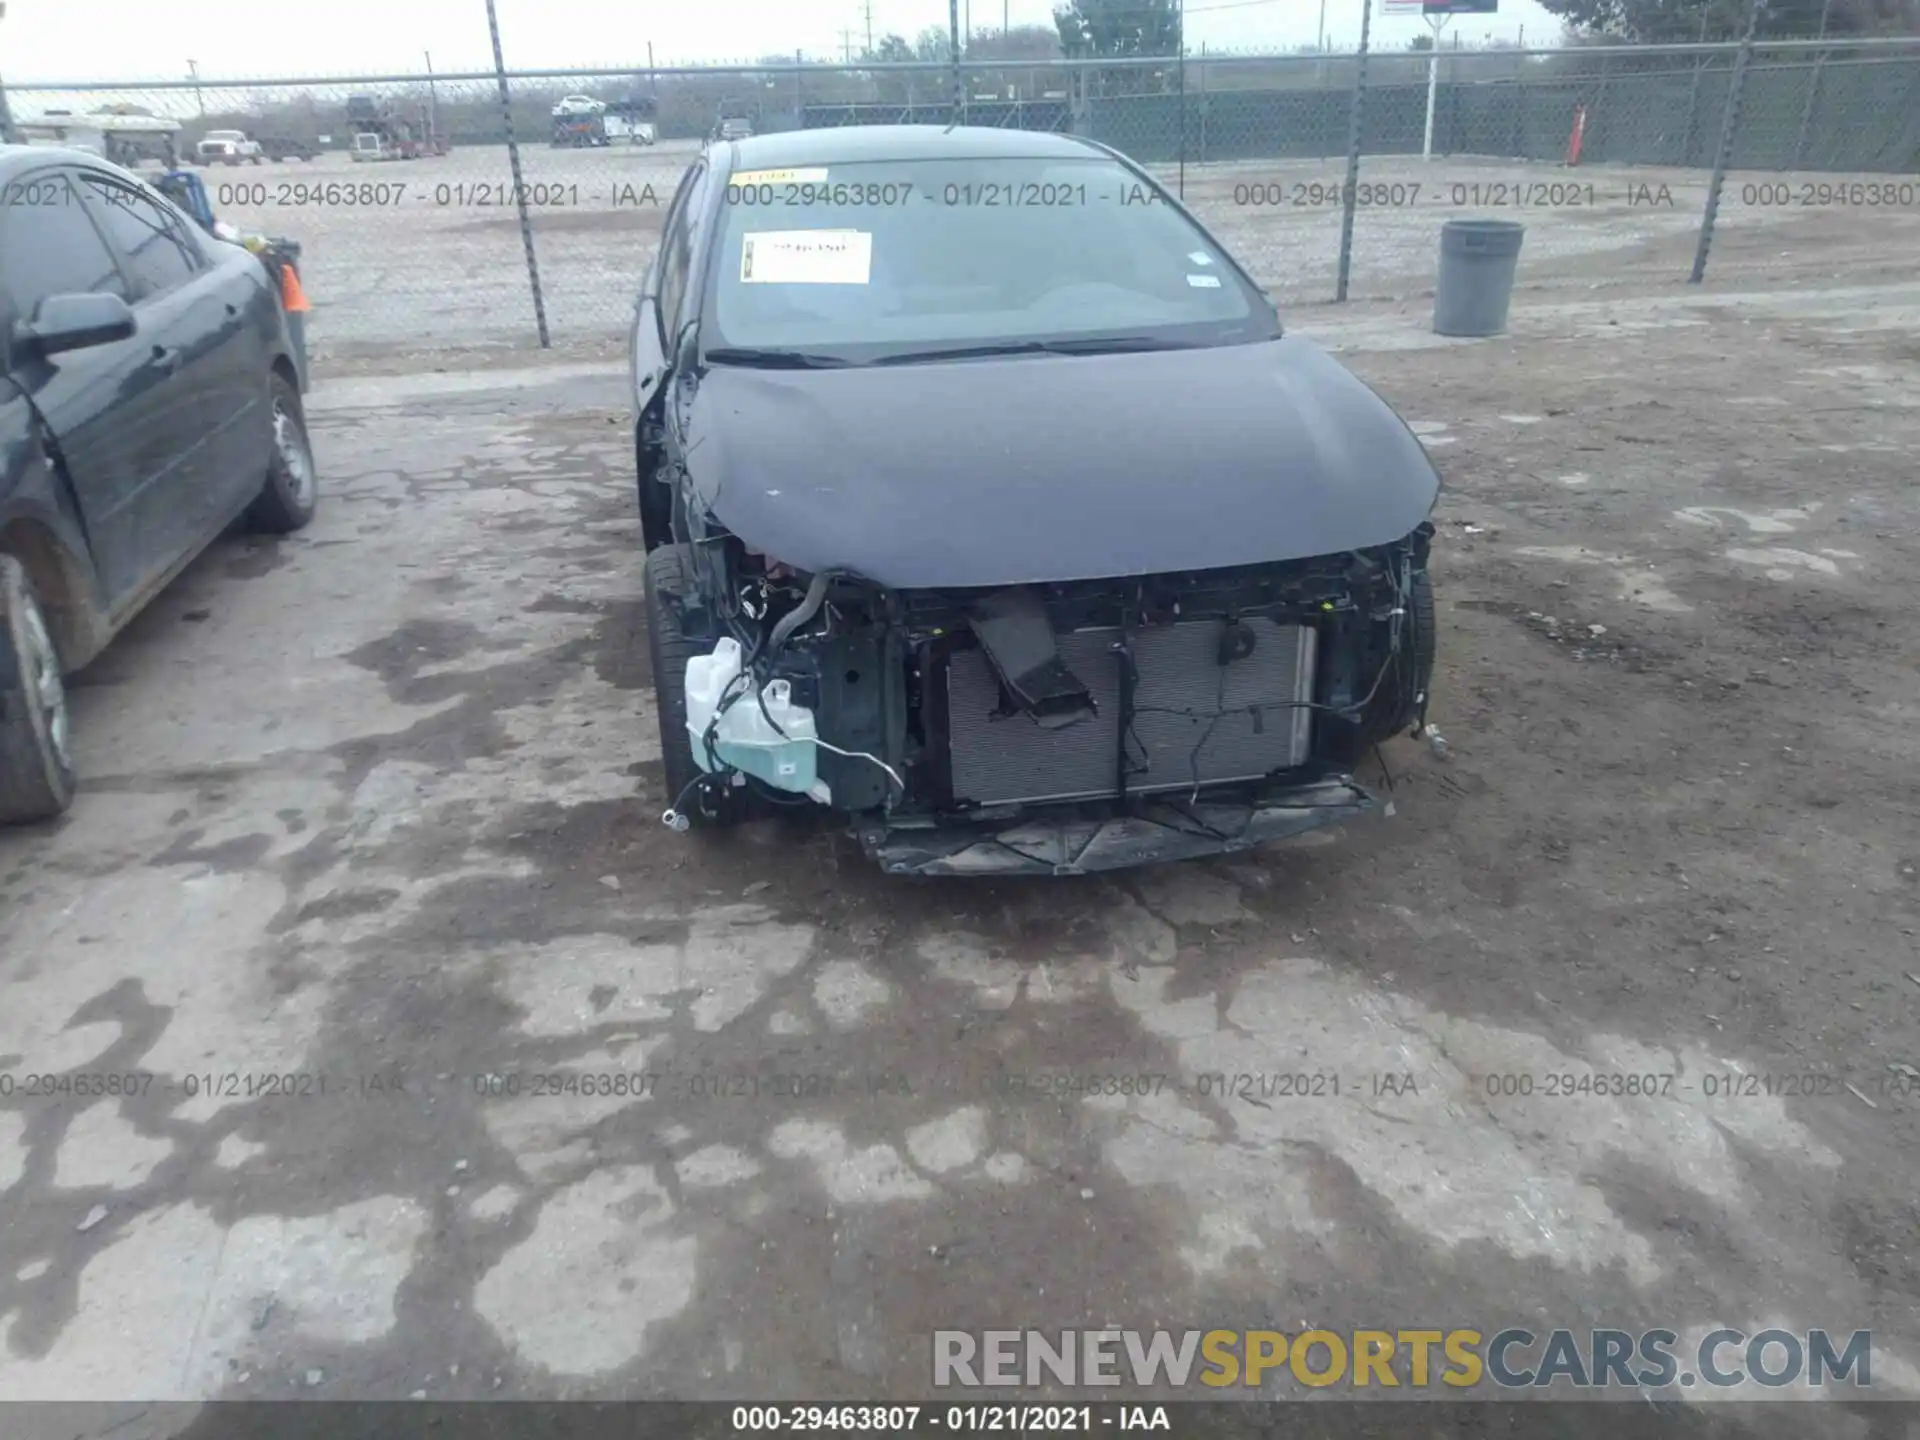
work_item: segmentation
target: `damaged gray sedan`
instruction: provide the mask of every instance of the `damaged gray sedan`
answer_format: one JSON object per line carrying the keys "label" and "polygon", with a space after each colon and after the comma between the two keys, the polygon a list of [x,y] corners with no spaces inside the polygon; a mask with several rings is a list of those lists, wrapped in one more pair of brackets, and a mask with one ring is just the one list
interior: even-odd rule
{"label": "damaged gray sedan", "polygon": [[1270,301],[1203,227],[1146,173],[1114,152],[1076,137],[995,129],[879,127],[807,131],[712,144],[680,183],[637,308],[631,351],[651,655],[672,828],[719,826],[780,806],[831,808],[887,871],[904,874],[1069,874],[1241,849],[1362,813],[1375,803],[1351,770],[1374,743],[1424,719],[1436,637],[1428,552],[1439,479],[1420,443],[1384,401],[1320,350],[1285,334]]}

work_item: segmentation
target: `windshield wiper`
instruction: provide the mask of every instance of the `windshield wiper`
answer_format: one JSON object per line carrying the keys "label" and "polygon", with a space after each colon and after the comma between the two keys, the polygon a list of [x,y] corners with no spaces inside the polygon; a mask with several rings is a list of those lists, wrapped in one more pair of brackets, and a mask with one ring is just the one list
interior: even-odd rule
{"label": "windshield wiper", "polygon": [[820,369],[849,367],[857,363],[838,356],[801,352],[792,350],[737,347],[722,347],[706,351],[702,359],[708,363],[772,369]]}
{"label": "windshield wiper", "polygon": [[1115,337],[1086,337],[1002,342],[901,353],[887,356],[870,363],[877,365],[901,364],[1025,354],[1090,355],[1200,348],[1191,342],[1148,336],[1119,336]]}

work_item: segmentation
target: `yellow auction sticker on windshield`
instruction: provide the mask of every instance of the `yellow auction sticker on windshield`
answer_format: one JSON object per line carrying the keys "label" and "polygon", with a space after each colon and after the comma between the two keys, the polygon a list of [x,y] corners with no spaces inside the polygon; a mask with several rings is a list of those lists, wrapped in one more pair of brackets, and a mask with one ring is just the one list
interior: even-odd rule
{"label": "yellow auction sticker on windshield", "polygon": [[797,231],[753,232],[743,235],[740,278],[743,283],[865,285],[869,283],[873,235],[869,232],[846,230],[801,230]]}
{"label": "yellow auction sticker on windshield", "polygon": [[828,181],[828,168],[803,168],[799,169],[772,169],[740,172],[728,177],[729,187],[792,184],[818,184]]}

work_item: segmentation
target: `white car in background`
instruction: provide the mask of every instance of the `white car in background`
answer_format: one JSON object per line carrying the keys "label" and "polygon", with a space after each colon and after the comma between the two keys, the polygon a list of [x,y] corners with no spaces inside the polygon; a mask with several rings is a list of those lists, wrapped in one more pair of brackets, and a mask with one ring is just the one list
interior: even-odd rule
{"label": "white car in background", "polygon": [[563,98],[552,107],[551,115],[556,119],[590,117],[603,113],[606,108],[606,103],[585,95],[570,95]]}
{"label": "white car in background", "polygon": [[196,146],[196,156],[202,164],[222,163],[237,166],[245,161],[257,165],[264,163],[263,148],[240,130],[214,130],[208,132]]}
{"label": "white car in background", "polygon": [[603,126],[609,141],[625,140],[631,145],[654,145],[657,140],[657,128],[651,119],[646,118],[635,105],[624,103],[617,103],[609,106],[603,118]]}

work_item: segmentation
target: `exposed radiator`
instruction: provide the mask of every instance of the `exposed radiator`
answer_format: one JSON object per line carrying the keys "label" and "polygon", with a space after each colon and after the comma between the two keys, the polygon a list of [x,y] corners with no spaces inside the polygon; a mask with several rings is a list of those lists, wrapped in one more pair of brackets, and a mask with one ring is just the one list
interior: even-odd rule
{"label": "exposed radiator", "polygon": [[[1224,666],[1218,663],[1225,622],[1197,621],[1136,631],[1132,638],[1136,672],[1135,715],[1128,743],[1131,793],[1144,793],[1256,778],[1305,763],[1310,751],[1311,711],[1303,706],[1313,695],[1315,631],[1251,617],[1241,622],[1255,632],[1253,652]],[[1057,636],[1059,655],[1093,694],[1098,717],[1056,732],[1043,729],[1026,715],[992,716],[1000,703],[1000,689],[983,651],[973,648],[951,656],[947,700],[954,799],[985,804],[1112,797],[1115,791],[1119,737],[1121,659],[1111,650],[1121,632],[1101,627]]]}

